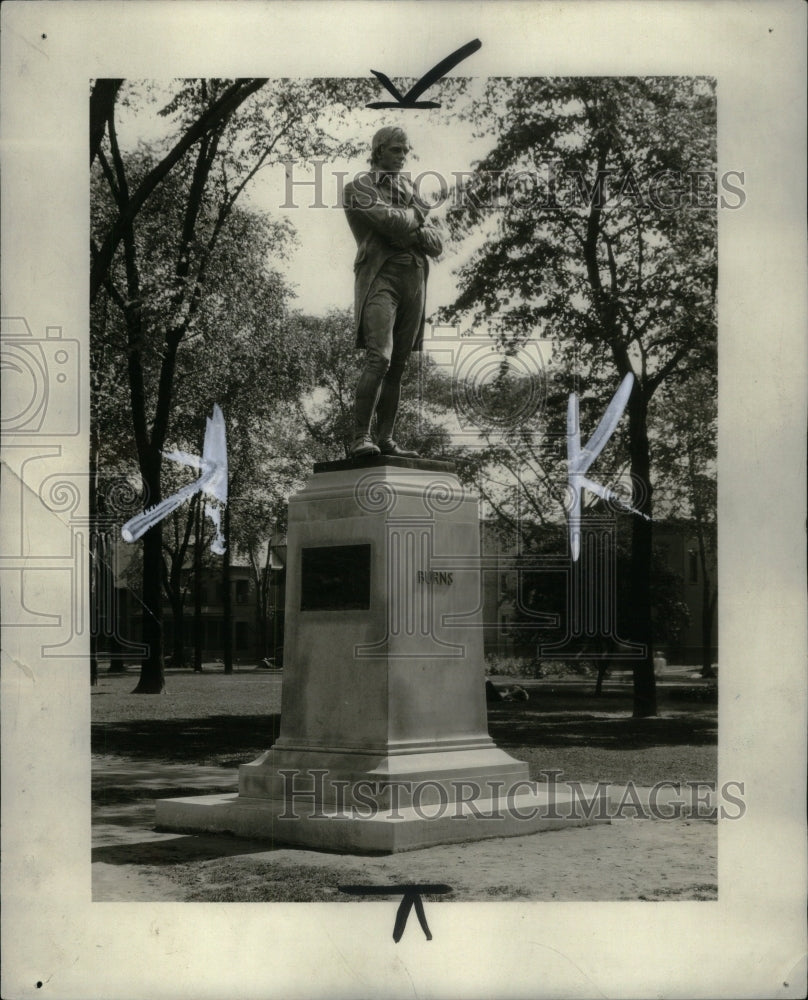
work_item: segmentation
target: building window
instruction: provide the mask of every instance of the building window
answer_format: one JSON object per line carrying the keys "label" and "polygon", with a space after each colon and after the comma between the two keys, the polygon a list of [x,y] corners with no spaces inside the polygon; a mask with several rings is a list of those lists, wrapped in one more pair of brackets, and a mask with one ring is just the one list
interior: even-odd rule
{"label": "building window", "polygon": [[692,549],[688,551],[688,580],[690,584],[696,584],[698,581],[698,560],[696,551]]}
{"label": "building window", "polygon": [[503,614],[501,618],[501,635],[506,636],[510,634],[510,625],[511,619],[509,614]]}
{"label": "building window", "polygon": [[205,624],[206,648],[218,651],[223,648],[223,623],[221,618],[208,618]]}
{"label": "building window", "polygon": [[235,588],[235,599],[237,604],[246,604],[248,600],[249,581],[245,579],[240,579],[236,581]]}

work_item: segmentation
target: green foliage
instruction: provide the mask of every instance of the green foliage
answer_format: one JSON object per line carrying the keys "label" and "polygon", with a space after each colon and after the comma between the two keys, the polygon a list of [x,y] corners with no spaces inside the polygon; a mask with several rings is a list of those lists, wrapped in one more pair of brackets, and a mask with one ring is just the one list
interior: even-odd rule
{"label": "green foliage", "polygon": [[[454,237],[459,241],[487,226],[492,234],[460,270],[458,298],[443,318],[487,330],[510,349],[536,335],[554,341],[552,378],[547,389],[561,394],[575,388],[574,376],[582,376],[581,420],[597,419],[621,376],[632,370],[644,405],[663,383],[681,385],[697,370],[715,365],[716,212],[703,195],[703,176],[715,168],[715,103],[713,83],[701,78],[563,79],[490,80],[484,97],[467,112],[493,143],[448,218]],[[538,180],[532,190],[502,184],[502,176],[515,177],[521,171]],[[662,179],[681,177],[675,211]],[[626,435],[615,440],[615,448],[627,448]]]}
{"label": "green foliage", "polygon": [[655,399],[651,414],[657,492],[663,500],[666,513],[670,516],[695,521],[709,534],[711,546],[715,544],[717,494],[716,464],[717,454],[717,367],[713,356],[712,363],[694,371],[686,383],[664,391]]}
{"label": "green foliage", "polygon": [[[305,356],[287,336],[285,322],[290,292],[270,262],[281,258],[293,238],[289,226],[246,210],[238,201],[259,170],[274,162],[350,153],[355,147],[330,135],[329,123],[368,86],[349,81],[213,80],[179,81],[161,111],[167,125],[164,136],[135,144],[118,138],[121,123],[154,110],[157,87],[124,84],[107,107],[106,135],[94,151],[91,210],[94,402],[94,460],[135,458],[153,504],[163,496],[163,452],[168,445],[200,454],[205,418],[215,402],[221,404],[229,432],[230,486],[234,493],[271,457],[262,441],[257,453],[252,442],[263,437],[275,407],[299,394],[309,375]],[[144,640],[150,648],[138,690],[162,691],[160,578],[164,575],[161,525],[143,536]],[[183,554],[171,549],[172,580]],[[188,530],[176,533],[182,550]]]}
{"label": "green foliage", "polygon": [[[653,435],[648,408],[659,389],[683,386],[695,372],[715,366],[717,257],[715,180],[716,150],[716,107],[714,82],[703,78],[576,78],[493,80],[467,113],[491,139],[491,150],[479,164],[447,220],[456,240],[487,235],[459,272],[459,296],[442,318],[486,330],[511,351],[537,335],[553,341],[554,392],[581,391],[581,426],[594,428],[621,379],[630,373],[635,380],[620,433],[610,446],[616,472],[628,465],[635,506],[649,518],[653,515]],[[558,434],[554,445],[533,425],[522,436],[514,426],[497,440],[489,433],[489,458],[523,482],[522,496],[537,499],[532,509],[536,517],[562,483]],[[650,522],[634,518],[628,567],[629,636],[650,650],[659,627],[671,617],[652,613],[652,530]],[[656,712],[651,653],[634,677],[637,715]],[[492,506],[519,527],[499,497],[490,497]]]}
{"label": "green foliage", "polygon": [[[496,144],[480,163],[462,204],[448,215],[454,235],[463,236],[492,218],[495,232],[460,273],[460,295],[448,314],[453,320],[469,315],[476,324],[486,323],[506,344],[533,335],[538,329],[564,346],[575,340],[582,362],[601,371],[609,350],[642,343],[647,357],[639,359],[640,375],[684,369],[679,351],[684,340],[693,351],[700,342],[715,342],[714,296],[716,276],[715,215],[685,178],[676,211],[666,207],[670,197],[654,197],[653,179],[691,171],[709,171],[715,168],[715,103],[712,83],[702,79],[493,79],[483,100],[469,112]],[[503,173],[515,176],[521,170],[539,179],[531,191],[512,187],[510,196],[498,198]],[[606,179],[598,199],[598,179]]]}

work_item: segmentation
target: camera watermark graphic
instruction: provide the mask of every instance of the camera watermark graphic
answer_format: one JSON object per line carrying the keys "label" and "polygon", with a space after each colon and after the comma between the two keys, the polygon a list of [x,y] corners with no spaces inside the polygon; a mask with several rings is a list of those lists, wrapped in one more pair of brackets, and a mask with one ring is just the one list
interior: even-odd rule
{"label": "camera watermark graphic", "polygon": [[[111,646],[111,658],[140,655],[145,648],[128,637],[122,618],[123,593],[120,585],[125,561],[116,542],[122,521],[143,503],[145,492],[125,477],[98,474],[93,480],[88,472],[50,471],[51,466],[63,464],[59,446],[35,448],[31,445],[14,447],[4,442],[6,458],[14,474],[4,475],[3,496],[9,542],[0,556],[0,577],[6,597],[4,628],[25,629],[36,636],[42,658],[69,658],[86,655],[85,640],[92,634]],[[103,499],[103,509],[91,517],[89,500],[91,488]]]}
{"label": "camera watermark graphic", "polygon": [[0,323],[0,363],[3,385],[2,435],[3,449],[2,505],[4,514],[4,544],[0,562],[0,582],[5,596],[4,623],[8,636],[33,637],[41,659],[70,659],[87,655],[89,637],[95,637],[113,650],[110,657],[139,656],[145,648],[128,637],[121,613],[123,566],[116,540],[122,523],[148,502],[141,484],[124,477],[76,467],[73,441],[81,432],[81,352],[78,340],[65,336],[62,326],[46,326],[43,336],[36,336],[25,317],[3,317]]}
{"label": "camera watermark graphic", "polygon": [[77,340],[65,337],[60,326],[46,326],[44,337],[35,336],[24,317],[2,317],[0,335],[0,369],[2,373],[3,407],[0,428],[2,435],[36,435],[40,437],[63,437],[78,435],[80,428],[80,397],[79,392],[80,346]]}
{"label": "camera watermark graphic", "polygon": [[[69,658],[86,655],[85,641],[91,634],[112,647],[111,658],[141,655],[145,647],[127,637],[121,614],[123,594],[120,584],[125,563],[117,541],[121,523],[144,503],[145,491],[123,476],[71,472],[62,458],[60,446],[12,445],[4,441],[5,457],[11,474],[4,475],[3,498],[8,542],[0,559],[0,576],[7,599],[4,628],[35,630],[42,658]],[[90,516],[90,491],[95,490],[103,509]],[[53,465],[65,467],[60,472],[50,472]]]}
{"label": "camera watermark graphic", "polygon": [[[549,343],[538,338],[530,338],[515,352],[507,354],[497,350],[492,338],[486,335],[462,335],[457,325],[433,324],[427,332],[424,344],[433,374],[446,380],[450,388],[454,423],[451,431],[454,443],[474,447],[479,446],[481,432],[490,431],[501,433],[516,429],[537,426],[545,415],[549,377],[545,355],[549,347]],[[426,398],[425,379],[431,374],[421,370],[420,375],[419,398]]]}

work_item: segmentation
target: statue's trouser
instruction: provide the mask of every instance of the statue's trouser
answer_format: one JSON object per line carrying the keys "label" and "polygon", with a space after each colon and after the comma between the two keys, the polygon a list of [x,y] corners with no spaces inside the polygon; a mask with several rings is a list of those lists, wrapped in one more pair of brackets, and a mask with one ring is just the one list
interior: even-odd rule
{"label": "statue's trouser", "polygon": [[412,264],[399,264],[388,260],[376,276],[370,288],[363,308],[362,327],[366,348],[365,364],[357,385],[355,411],[355,438],[369,436],[374,411],[377,415],[379,441],[391,441],[400,397],[401,381],[407,360],[419,331],[424,307],[425,284],[423,268]]}

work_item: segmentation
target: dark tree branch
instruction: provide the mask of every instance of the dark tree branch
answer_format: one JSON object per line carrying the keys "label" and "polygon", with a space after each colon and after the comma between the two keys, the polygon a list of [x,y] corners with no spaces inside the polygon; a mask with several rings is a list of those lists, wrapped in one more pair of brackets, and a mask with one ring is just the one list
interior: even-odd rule
{"label": "dark tree branch", "polygon": [[100,79],[95,81],[90,98],[89,116],[90,120],[89,136],[90,142],[90,166],[99,152],[108,120],[112,117],[118,92],[124,81],[123,79]]}
{"label": "dark tree branch", "polygon": [[124,237],[125,232],[147,199],[162,180],[191,147],[208,132],[221,124],[250,96],[267,83],[267,78],[257,78],[248,81],[238,80],[228,88],[200,117],[185,133],[172,149],[145,177],[129,200],[125,211],[121,212],[100,249],[91,269],[90,298],[93,301],[111,264],[116,248]]}
{"label": "dark tree branch", "polygon": [[[98,150],[98,156],[99,162],[119,210],[120,210],[123,204],[118,186],[112,169],[102,150]],[[99,251],[97,245],[95,244],[94,257],[98,257]]]}

